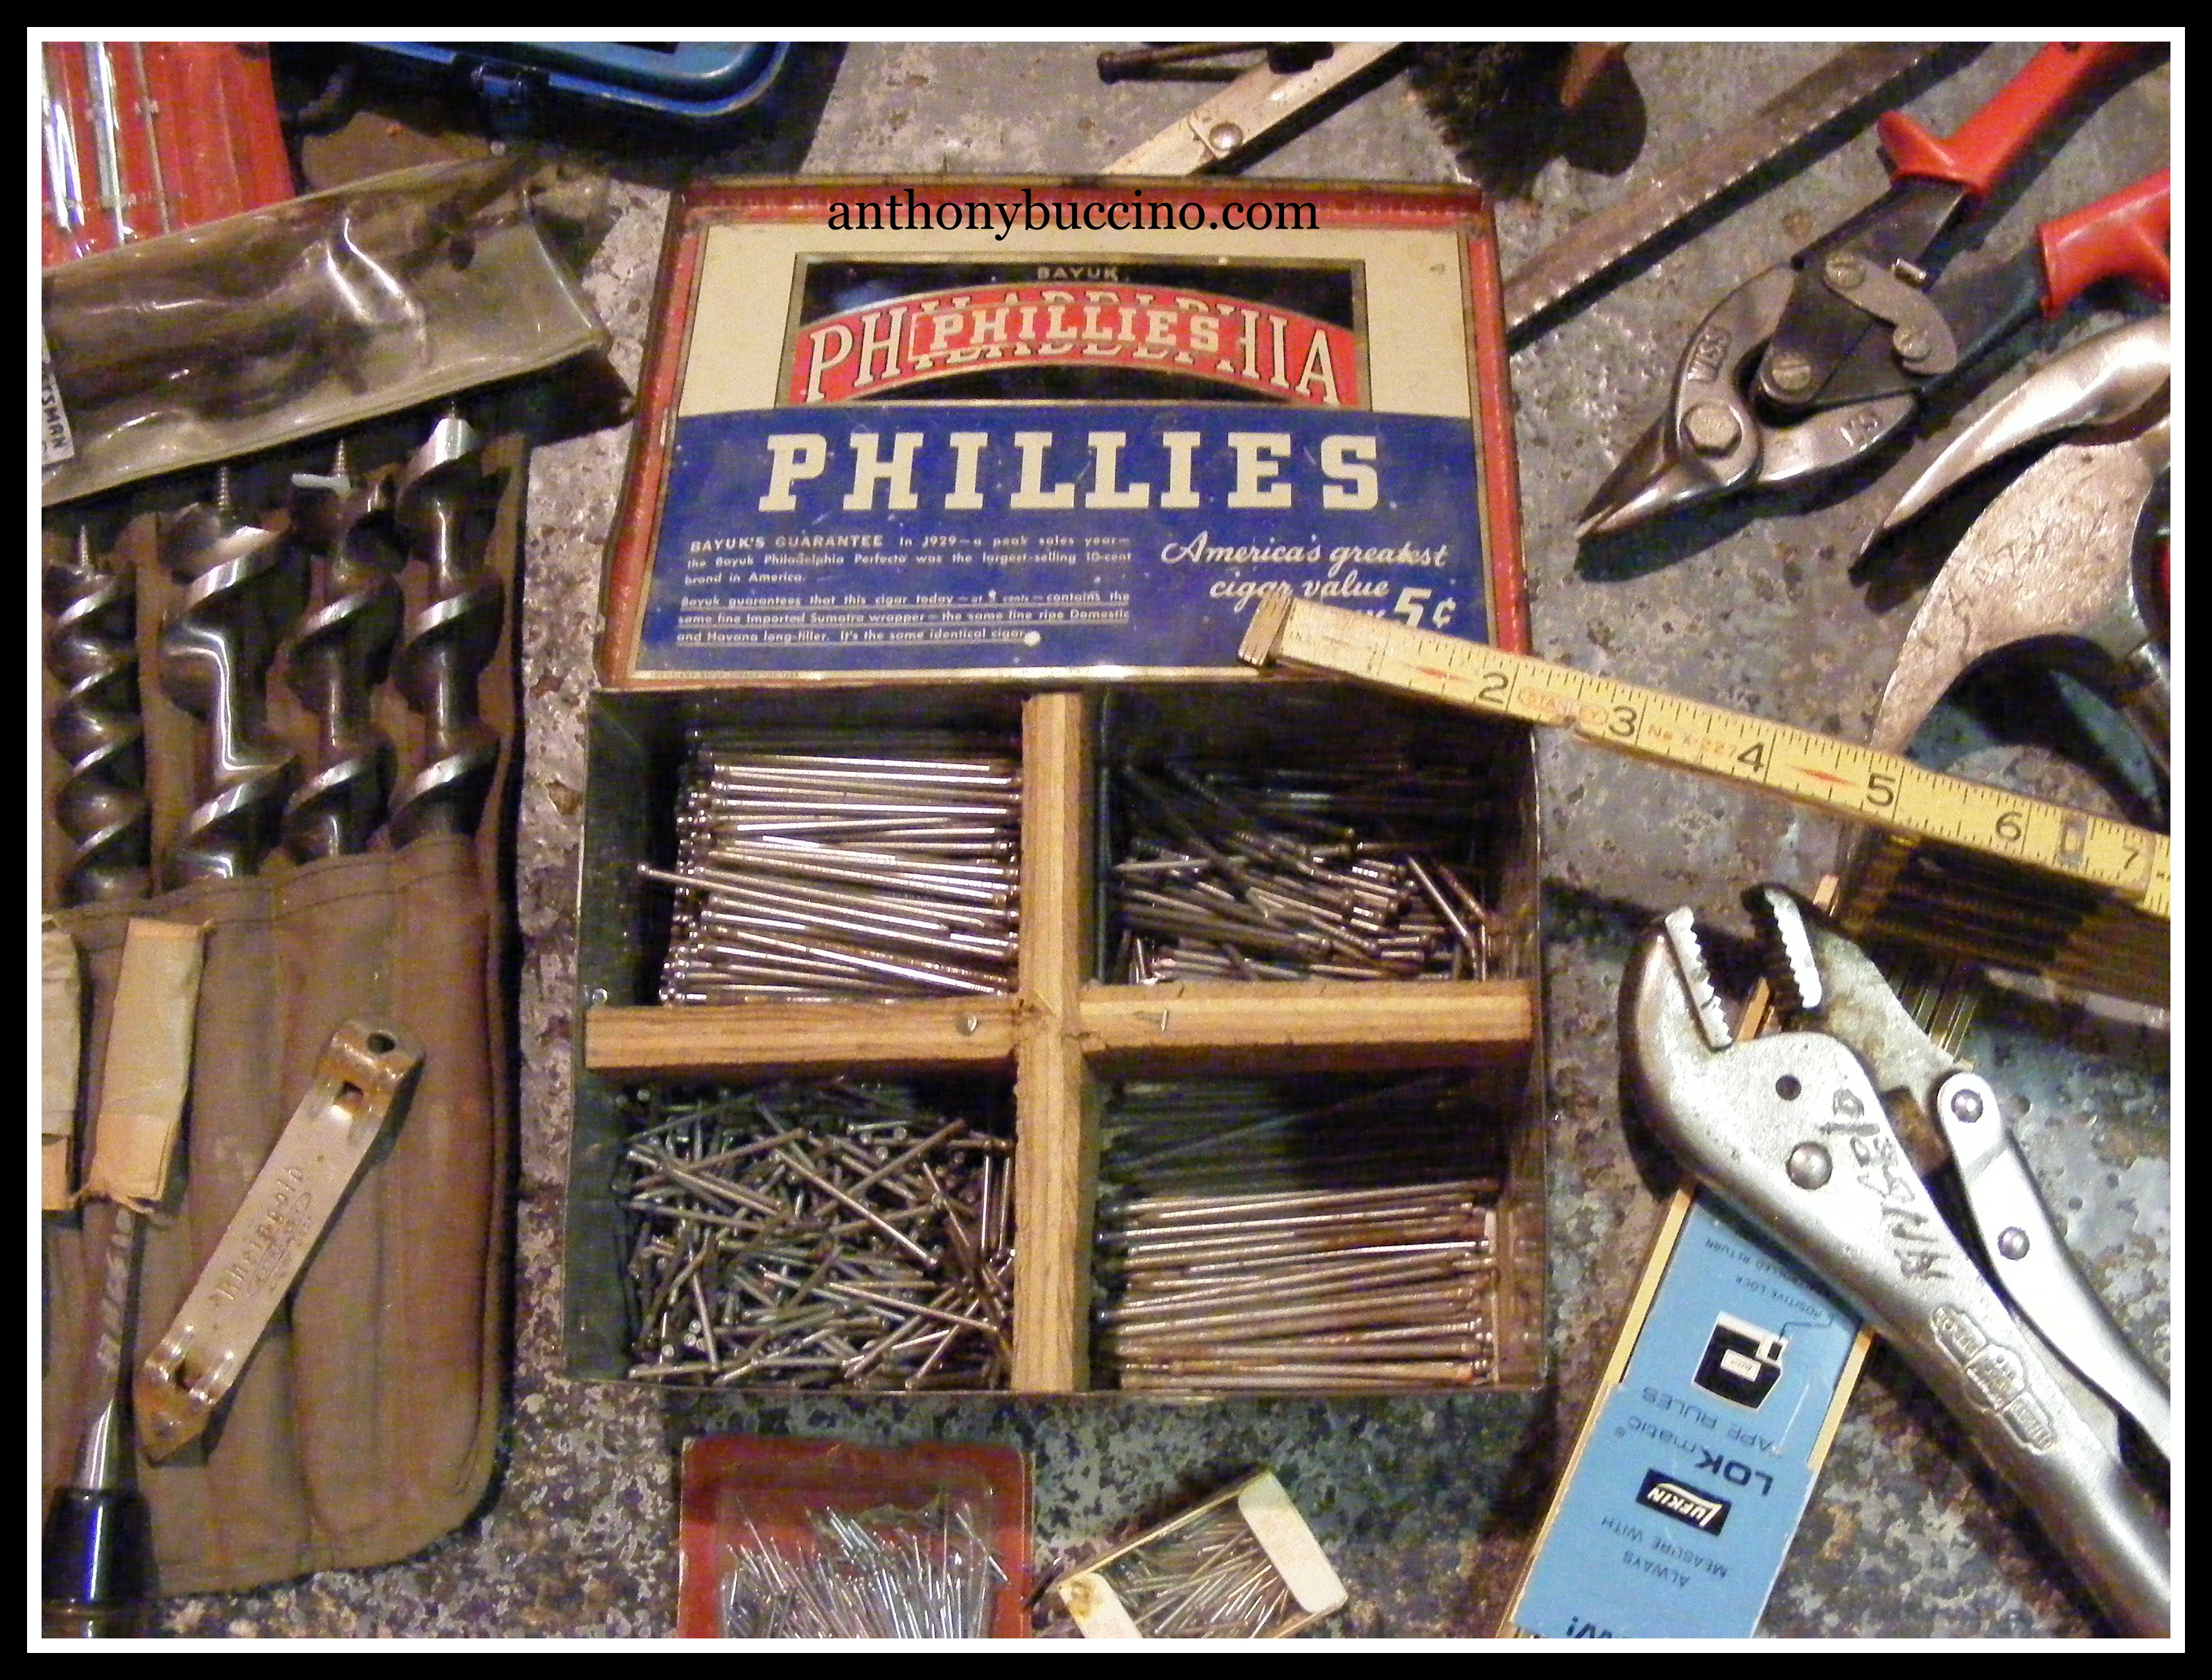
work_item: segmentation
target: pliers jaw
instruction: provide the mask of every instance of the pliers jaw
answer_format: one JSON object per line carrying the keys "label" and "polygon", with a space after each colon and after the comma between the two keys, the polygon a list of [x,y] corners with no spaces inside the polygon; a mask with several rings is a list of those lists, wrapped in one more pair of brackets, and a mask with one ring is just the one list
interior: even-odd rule
{"label": "pliers jaw", "polygon": [[[2023,1328],[1947,1221],[1893,1124],[1863,1050],[1824,1032],[1786,1032],[1738,1041],[1714,992],[1690,912],[1680,910],[1638,946],[1625,976],[1621,1020],[1623,1065],[1644,1118],[1698,1178],[1852,1304],[1966,1427],[1989,1460],[2024,1500],[2120,1627],[2140,1636],[2164,1634],[2171,1610],[2168,1546],[2163,1518],[2115,1452],[2116,1421],[2101,1399],[2066,1379],[2039,1342]],[[1811,944],[1823,991],[1819,1010],[1832,1014],[1853,987]],[[1954,1101],[1965,1087],[1952,1080],[1920,1094],[1922,1106]]]}
{"label": "pliers jaw", "polygon": [[2169,388],[2172,366],[2171,316],[2163,312],[2090,338],[2055,357],[1954,437],[1911,484],[1871,534],[1862,553],[1916,517],[1964,481],[2014,451],[2062,431],[2118,424],[2143,412]]}
{"label": "pliers jaw", "polygon": [[1840,1230],[1826,1208],[1805,1200],[1832,1182],[1838,1167],[1838,1128],[1889,1177],[1899,1172],[1918,1185],[1917,1176],[1894,1145],[1868,1073],[1839,1041],[1819,1032],[1784,1032],[1737,1041],[1712,989],[1692,913],[1685,908],[1669,915],[1662,930],[1638,942],[1624,980],[1621,1020],[1623,1062],[1643,1118],[1691,1172],[1796,1253],[1814,1246],[1833,1257]]}
{"label": "pliers jaw", "polygon": [[1583,510],[1577,531],[1581,539],[1616,534],[1664,514],[1749,486],[1775,488],[1820,476],[1865,453],[1912,417],[1918,397],[1901,393],[1820,410],[1796,421],[1769,420],[1748,393],[1754,369],[1784,313],[1796,283],[1796,270],[1783,264],[1755,277],[1724,297],[1693,332],[1671,380],[1667,413],[1638,440]]}

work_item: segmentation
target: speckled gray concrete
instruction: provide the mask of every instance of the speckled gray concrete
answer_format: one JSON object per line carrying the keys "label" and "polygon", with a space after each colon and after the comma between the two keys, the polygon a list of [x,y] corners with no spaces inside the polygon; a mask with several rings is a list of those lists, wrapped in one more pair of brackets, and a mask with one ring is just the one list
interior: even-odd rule
{"label": "speckled gray concrete", "polygon": [[[1040,1557],[1097,1544],[1261,1462],[1278,1467],[1353,1592],[1333,1632],[1382,1637],[1481,1634],[1493,1626],[1566,1443],[1586,1408],[1670,1185],[1666,1164],[1620,1110],[1614,1049],[1614,992],[1631,936],[1650,916],[1686,901],[1732,922],[1737,888],[1761,877],[1810,884],[1833,858],[1834,832],[1793,811],[1555,742],[1544,746],[1554,1378],[1543,1395],[1325,1403],[1282,1400],[1175,1408],[1105,1398],[1052,1403],[678,1397],[560,1376],[561,1208],[574,1031],[574,877],[599,562],[628,440],[626,429],[542,449],[533,465],[522,628],[528,719],[517,885],[524,955],[514,1361],[508,1454],[491,1501],[461,1532],[406,1563],[166,1607],[176,1634],[666,1634],[673,1626],[674,1453],[688,1433],[731,1428],[885,1440],[1016,1440],[1033,1455]],[[1909,469],[1901,463],[1811,510],[1779,501],[1578,552],[1572,515],[1650,412],[1683,337],[1715,296],[1881,191],[1883,173],[1864,137],[1728,215],[1519,351],[1513,362],[1534,640],[1540,654],[1847,735],[1864,727],[1911,610],[1874,615],[1844,576],[1849,554]],[[1764,1624],[1773,1635],[2081,1634],[2098,1625],[2024,1517],[1902,1369],[1877,1354],[1855,1400]],[[856,46],[846,54],[804,166],[810,173],[1074,172],[1113,157],[1193,102],[1188,85],[1101,87],[1089,47]],[[2019,1009],[1990,1020],[1974,1046],[2018,1111],[2024,1141],[2135,1333],[2161,1360],[2168,1354],[2165,1042],[2093,1045],[2081,1025]],[[1615,178],[1554,164],[1498,217],[1507,267],[1812,66],[1826,47],[1682,45],[1633,50],[1649,130],[1635,167]],[[1401,82],[1389,83],[1255,166],[1267,177],[1452,180],[1454,167]],[[2138,175],[2167,155],[2167,78],[2160,70],[2111,100],[2006,213],[1998,238]],[[586,276],[626,377],[636,373],[670,173],[624,170],[614,190],[618,218]],[[1913,112],[1944,132],[2024,60],[2027,48],[2002,46],[1914,100]],[[723,161],[737,170],[763,167],[765,151]]]}

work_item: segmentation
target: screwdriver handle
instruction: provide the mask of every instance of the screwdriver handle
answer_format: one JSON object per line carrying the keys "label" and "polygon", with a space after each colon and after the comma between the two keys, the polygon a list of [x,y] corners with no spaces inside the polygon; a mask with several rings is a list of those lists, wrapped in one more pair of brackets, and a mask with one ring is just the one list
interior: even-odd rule
{"label": "screwdriver handle", "polygon": [[2162,301],[2170,295],[2170,256],[2171,167],[2073,213],[2041,225],[2039,234],[2045,278],[2043,308],[2045,318],[2056,318],[2093,283],[2111,277],[2127,277]]}
{"label": "screwdriver handle", "polygon": [[45,1525],[42,1549],[42,1633],[54,1638],[122,1638],[142,1636],[149,1626],[152,1575],[151,1525],[145,1501],[134,1489],[65,1487],[57,1490]]}
{"label": "screwdriver handle", "polygon": [[1962,125],[1947,141],[1900,112],[1887,112],[1877,121],[1877,135],[1890,161],[1893,179],[1925,179],[1953,183],[1978,200],[1984,198],[2012,167],[2035,137],[2084,86],[2142,52],[2141,43],[2053,43],[2044,47],[2017,76]]}

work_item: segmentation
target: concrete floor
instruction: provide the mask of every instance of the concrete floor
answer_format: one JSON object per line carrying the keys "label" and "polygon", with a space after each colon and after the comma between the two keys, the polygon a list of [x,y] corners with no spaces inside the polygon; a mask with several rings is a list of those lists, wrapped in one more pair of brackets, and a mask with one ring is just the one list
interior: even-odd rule
{"label": "concrete floor", "polygon": [[[1553,1380],[1541,1395],[1355,1402],[1263,1401],[1167,1409],[1121,1402],[686,1400],[560,1375],[561,1221],[573,1031],[576,833],[600,557],[629,439],[627,427],[544,448],[534,460],[522,626],[529,718],[519,858],[523,1080],[512,1435],[494,1499],[459,1533],[404,1564],[165,1605],[166,1630],[180,1635],[666,1635],[674,1625],[674,1453],[684,1436],[714,1428],[882,1439],[1000,1439],[1024,1444],[1036,1463],[1040,1557],[1080,1549],[1257,1462],[1278,1466],[1353,1593],[1327,1633],[1379,1637],[1476,1636],[1493,1627],[1645,1257],[1671,1182],[1664,1159],[1621,1109],[1614,1051],[1615,992],[1630,940],[1654,916],[1684,902],[1737,926],[1736,892],[1762,878],[1810,885],[1834,860],[1834,830],[1794,810],[1553,740],[1543,744]],[[1676,524],[1648,539],[1577,547],[1572,517],[1654,407],[1683,338],[1717,295],[1880,193],[1886,178],[1863,132],[1626,277],[1518,350],[1512,363],[1535,652],[1847,737],[1864,729],[1911,611],[1873,612],[1844,574],[1860,539],[1911,471],[1902,458],[1815,501],[1780,497]],[[2100,1623],[2031,1524],[1908,1373],[1878,1351],[1862,1381],[1762,1628],[1780,1636],[2079,1636]],[[865,45],[844,52],[809,143],[788,132],[720,161],[738,172],[1066,173],[1098,167],[1204,93],[1188,84],[1101,85],[1091,46]],[[2078,1020],[1995,1018],[1973,1049],[2027,1109],[2019,1128],[2087,1258],[2156,1360],[2170,1357],[2166,1039],[2092,1042]],[[1827,46],[1670,43],[1632,49],[1644,132],[1632,166],[1613,173],[1557,160],[1497,215],[1506,271],[1814,66]],[[2131,180],[2168,156],[2170,71],[2156,69],[2108,100],[2005,211],[1990,249],[2007,253],[2032,222]],[[1398,77],[1254,164],[1255,176],[1411,180],[1455,180],[1453,161]],[[616,163],[612,227],[585,277],[626,378],[636,374],[673,165]],[[2004,45],[1917,93],[1908,108],[1945,133],[2027,59],[2029,46]],[[2079,320],[2039,333],[2030,362],[2088,326]]]}

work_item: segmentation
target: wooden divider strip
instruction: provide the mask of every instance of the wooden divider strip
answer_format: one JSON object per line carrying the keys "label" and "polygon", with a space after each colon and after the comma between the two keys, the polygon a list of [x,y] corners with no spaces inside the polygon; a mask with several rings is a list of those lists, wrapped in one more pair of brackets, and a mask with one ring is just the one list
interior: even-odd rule
{"label": "wooden divider strip", "polygon": [[1097,1152],[1096,1114],[1077,1032],[1079,1001],[1085,971],[1090,858],[1089,800],[1092,756],[1087,704],[1079,692],[1036,694],[1024,702],[1019,987],[1024,1006],[1017,1025],[1013,1390],[1028,1393],[1073,1393],[1088,1386],[1088,1306]]}
{"label": "wooden divider strip", "polygon": [[885,1075],[920,1069],[941,1070],[1009,1065],[1013,1059],[1018,1007],[1012,996],[852,1004],[775,1004],[593,1007],[586,1016],[585,1060],[592,1072],[623,1078],[715,1075],[771,1076],[787,1073],[852,1071]]}

